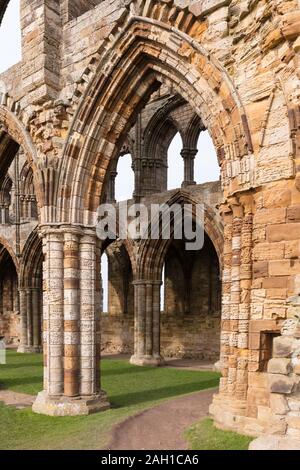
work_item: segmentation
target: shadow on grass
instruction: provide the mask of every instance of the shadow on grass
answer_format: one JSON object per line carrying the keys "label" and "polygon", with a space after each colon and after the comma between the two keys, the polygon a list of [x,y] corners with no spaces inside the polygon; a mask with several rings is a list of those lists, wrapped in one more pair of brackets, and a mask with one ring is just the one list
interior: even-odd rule
{"label": "shadow on grass", "polygon": [[219,380],[218,378],[213,378],[201,382],[197,381],[186,384],[182,384],[149,390],[142,390],[142,391],[126,393],[117,395],[113,394],[109,394],[109,398],[111,405],[115,408],[137,405],[164,399],[179,397],[179,396],[191,393],[213,388],[218,386]]}
{"label": "shadow on grass", "polygon": [[37,368],[41,368],[42,370],[42,365],[40,361],[38,361],[34,363],[25,362],[21,364],[18,364],[7,362],[7,364],[0,367],[0,373],[1,375],[1,371],[5,372],[5,370],[19,369],[33,368],[31,367]]}
{"label": "shadow on grass", "polygon": [[41,384],[42,387],[42,376],[38,375],[40,376],[34,376],[26,377],[22,376],[18,377],[2,378],[0,375],[0,390],[3,390],[15,388],[16,386]]}
{"label": "shadow on grass", "polygon": [[106,363],[106,365],[105,366],[101,365],[101,372],[102,376],[117,376],[130,374],[134,374],[134,375],[138,374],[140,375],[145,374],[149,372],[149,370],[158,370],[157,368],[132,366],[128,364],[126,367],[126,365],[121,368],[108,368]]}

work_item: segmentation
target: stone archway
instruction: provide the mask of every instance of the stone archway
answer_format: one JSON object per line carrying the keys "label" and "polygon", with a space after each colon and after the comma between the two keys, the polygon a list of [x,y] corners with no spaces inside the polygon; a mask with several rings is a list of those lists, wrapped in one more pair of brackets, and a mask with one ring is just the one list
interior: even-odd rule
{"label": "stone archway", "polygon": [[[98,352],[99,344],[96,317],[98,291],[95,283],[99,248],[94,229],[96,214],[110,164],[119,153],[130,127],[152,93],[164,82],[188,102],[199,116],[210,133],[216,147],[221,168],[223,203],[221,207],[225,232],[223,272],[223,291],[221,352],[222,374],[220,396],[215,399],[212,410],[216,419],[222,422],[227,421],[233,428],[236,416],[256,419],[257,406],[251,408],[248,382],[251,372],[248,368],[259,368],[259,355],[252,345],[260,336],[256,331],[250,335],[256,317],[263,322],[262,328],[268,328],[264,314],[277,317],[286,314],[286,305],[276,311],[268,296],[265,301],[263,295],[277,295],[266,288],[259,292],[257,286],[268,285],[268,273],[277,273],[296,269],[291,255],[285,263],[261,262],[261,245],[276,241],[275,226],[268,230],[260,230],[267,217],[263,210],[270,209],[268,198],[257,186],[279,181],[278,162],[285,168],[285,162],[280,153],[287,148],[289,128],[283,111],[281,91],[271,99],[268,107],[269,88],[262,97],[257,88],[249,90],[241,77],[245,71],[235,74],[229,65],[215,59],[211,49],[203,49],[200,31],[204,26],[200,13],[194,14],[195,9],[172,0],[168,2],[127,1],[120,19],[110,27],[111,33],[92,58],[79,81],[70,107],[74,112],[61,160],[54,159],[44,172],[49,188],[43,201],[42,232],[44,237],[46,318],[49,328],[46,332],[47,345],[45,393],[40,396],[35,406],[36,411],[55,413],[60,409],[62,413],[75,413],[74,396],[82,407],[78,412],[87,412],[107,406],[105,395],[101,392],[98,369]],[[292,159],[289,153],[289,164],[284,176],[292,193],[294,189]],[[284,210],[276,214],[281,225],[287,222],[287,205],[291,203],[285,202]],[[78,348],[77,341],[83,328],[91,330],[93,335],[83,335],[84,341]],[[283,117],[284,130],[276,122],[278,107]],[[253,244],[258,246],[256,255],[260,262],[252,263]],[[239,93],[231,78],[231,71],[236,82],[243,81]],[[295,143],[298,126],[295,121],[293,137]],[[284,142],[274,139],[277,130]],[[269,257],[276,256],[272,249],[268,245]],[[63,362],[63,352],[70,360]],[[238,53],[235,60],[237,65],[241,57]],[[274,157],[270,166],[269,151]],[[259,115],[267,110],[265,119]],[[281,251],[280,262],[286,256]],[[224,405],[229,409],[224,416]],[[251,115],[251,128],[247,123]],[[96,400],[86,400],[86,395]],[[296,120],[297,111],[291,118]],[[262,125],[263,135],[259,136]],[[277,320],[272,321],[272,329]],[[57,282],[51,283],[54,276]],[[262,108],[258,103],[264,101]]]}
{"label": "stone archway", "polygon": [[[178,92],[201,116],[212,137],[218,152],[220,164],[224,166],[230,165],[231,160],[237,160],[252,153],[252,145],[245,112],[225,71],[215,65],[205,52],[187,36],[183,36],[168,25],[153,21],[150,26],[153,39],[149,42],[143,32],[148,26],[147,18],[138,18],[132,17],[113,46],[114,50],[122,49],[122,56],[115,55],[110,58],[111,50],[101,58],[101,62],[83,98],[70,131],[61,165],[58,189],[59,201],[57,220],[72,222],[79,221],[88,224],[92,222],[99,200],[104,176],[110,160],[119,152],[130,124],[153,91],[158,87],[158,79],[171,83]],[[177,34],[179,46],[175,52],[166,50],[165,43],[161,43],[161,34],[171,37]],[[189,53],[181,57],[180,51],[186,47]],[[92,149],[98,147],[97,163]],[[70,176],[75,174],[76,185],[72,184]],[[174,60],[180,63],[180,67],[174,68]],[[105,74],[101,71],[103,64],[107,64],[105,70]],[[84,187],[89,188],[83,200]],[[208,79],[213,76],[213,85]]]}
{"label": "stone archway", "polygon": [[21,331],[20,344],[17,352],[23,353],[38,352],[42,352],[42,313],[43,309],[42,266],[43,259],[42,248],[42,242],[36,229],[30,235],[23,249],[21,258],[20,269],[19,291],[20,299]]}
{"label": "stone archway", "polygon": [[[96,285],[94,289],[98,239],[93,228],[109,163],[120,153],[125,137],[137,114],[161,82],[172,83],[173,88],[192,106],[210,132],[217,149],[220,164],[225,172],[232,159],[251,158],[252,145],[244,110],[228,77],[192,39],[169,25],[145,18],[131,17],[113,46],[102,58],[79,106],[71,127],[60,166],[60,175],[56,189],[42,211],[51,217],[41,222],[61,224],[61,228],[43,228],[45,261],[44,268],[45,285],[49,298],[62,299],[65,295],[71,302],[55,305],[46,299],[46,309],[49,313],[48,326],[55,309],[56,324],[61,331],[58,335],[53,328],[46,333],[47,343],[46,392],[39,396],[34,406],[34,410],[42,412],[49,409],[56,414],[57,396],[64,397],[67,413],[73,413],[72,396],[85,395],[96,396],[95,408],[106,406],[104,395],[100,392],[98,378],[97,346],[84,348],[88,359],[85,363],[88,370],[83,370],[79,360],[79,349],[74,347],[81,323],[91,320],[90,326],[96,325],[97,298],[90,291],[97,292]],[[73,358],[66,369],[62,361],[57,362],[51,352],[51,338],[54,334],[58,348]],[[73,329],[68,336],[68,344],[64,344],[64,319],[70,308],[68,328]],[[178,44],[173,52],[160,40],[173,41],[175,36]],[[150,42],[143,31],[149,27],[153,38]],[[87,400],[83,398],[82,403],[84,412],[88,412]],[[56,278],[55,288],[50,284],[53,274]],[[230,190],[225,182],[223,186],[224,195]],[[55,258],[57,270],[50,270]],[[81,385],[78,379],[78,369],[81,369]],[[122,55],[115,54],[116,49],[122,50]],[[77,274],[69,268],[76,265]],[[82,265],[90,272],[85,273]],[[88,265],[86,255],[91,260]]]}
{"label": "stone archway", "polygon": [[[135,291],[135,334],[134,353],[131,359],[132,363],[138,365],[160,365],[164,363],[161,353],[160,333],[161,319],[160,299],[161,291],[163,266],[165,262],[168,251],[174,242],[175,226],[175,215],[171,222],[170,238],[167,239],[162,236],[165,229],[164,222],[169,222],[169,217],[165,216],[168,206],[172,211],[177,205],[177,208],[189,204],[190,217],[196,224],[203,223],[203,229],[212,246],[217,258],[221,271],[222,261],[222,247],[223,241],[222,230],[222,226],[212,208],[203,203],[201,199],[197,200],[188,192],[181,190],[173,195],[166,203],[158,221],[159,231],[159,237],[152,239],[146,236],[138,248],[137,260],[137,269],[136,278],[134,283]],[[196,204],[202,204],[204,210],[203,219],[201,222],[197,220],[196,213]],[[181,217],[187,217],[182,212]]]}
{"label": "stone archway", "polygon": [[35,146],[28,131],[26,130],[24,125],[16,115],[4,105],[0,104],[0,156],[1,154],[0,162],[0,182],[5,176],[19,149],[22,148],[28,165],[33,171],[33,183],[37,200],[41,207],[42,195],[41,185],[39,180],[40,176],[36,170],[37,158],[37,151]]}
{"label": "stone archway", "polygon": [[7,241],[0,237],[0,336],[4,337],[7,343],[15,346],[18,344],[20,324],[19,323],[19,306],[18,289],[19,267],[18,261],[15,256],[13,251]]}

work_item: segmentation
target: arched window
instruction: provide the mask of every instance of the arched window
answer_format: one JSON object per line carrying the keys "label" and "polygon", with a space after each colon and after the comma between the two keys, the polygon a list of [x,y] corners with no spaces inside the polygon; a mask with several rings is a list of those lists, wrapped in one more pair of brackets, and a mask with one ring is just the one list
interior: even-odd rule
{"label": "arched window", "polygon": [[12,179],[11,181],[11,179],[8,174],[7,174],[0,188],[0,223],[3,224],[8,224],[9,222],[9,210],[11,203]]}
{"label": "arched window", "polygon": [[132,198],[134,189],[134,173],[132,167],[132,158],[130,154],[125,155],[120,157],[118,162],[117,169],[117,174],[115,182],[115,197],[117,202],[127,200]]}
{"label": "arched window", "polygon": [[200,133],[197,146],[198,150],[197,155],[195,159],[195,180],[197,184],[201,184],[206,182],[215,181],[219,180],[220,176],[220,168],[218,163],[217,154],[212,140],[207,130]]}
{"label": "arched window", "polygon": [[168,190],[180,188],[184,179],[184,164],[183,159],[181,155],[181,150],[182,152],[183,145],[181,137],[178,132],[173,139],[169,147],[168,152]]}
{"label": "arched window", "polygon": [[38,212],[33,181],[33,172],[30,166],[26,162],[22,169],[20,176],[20,208],[21,218],[24,219],[34,220],[38,218]]}
{"label": "arched window", "polygon": [[20,0],[10,0],[9,4],[2,23],[0,30],[0,44],[5,44],[5,47],[1,47],[0,72],[1,73],[6,70],[13,65],[17,63],[21,60],[21,38],[20,15]]}

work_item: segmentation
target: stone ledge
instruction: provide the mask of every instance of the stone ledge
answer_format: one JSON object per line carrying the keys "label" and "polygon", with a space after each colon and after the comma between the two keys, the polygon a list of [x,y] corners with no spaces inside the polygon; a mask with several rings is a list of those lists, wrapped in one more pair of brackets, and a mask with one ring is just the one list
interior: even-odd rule
{"label": "stone ledge", "polygon": [[110,405],[105,392],[100,392],[100,394],[95,396],[83,398],[81,397],[77,398],[59,397],[50,397],[44,390],[37,395],[32,407],[34,413],[52,416],[70,416],[87,415],[109,409]]}

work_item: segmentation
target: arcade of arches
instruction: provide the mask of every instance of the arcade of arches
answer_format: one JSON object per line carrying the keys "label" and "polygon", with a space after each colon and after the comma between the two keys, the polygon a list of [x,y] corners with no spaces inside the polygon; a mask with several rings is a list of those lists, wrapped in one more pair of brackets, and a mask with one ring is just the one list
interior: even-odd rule
{"label": "arcade of arches", "polygon": [[[71,0],[21,0],[22,61],[0,76],[0,333],[23,352],[44,351],[44,388],[32,406],[35,412],[53,415],[86,414],[108,408],[108,400],[101,388],[100,352],[127,352],[135,365],[162,365],[166,356],[199,358],[218,363],[223,377],[210,409],[217,426],[254,435],[268,434],[290,442],[300,439],[299,361],[300,335],[299,317],[300,293],[300,203],[299,148],[300,144],[299,43],[300,6],[298,0],[226,0],[176,0],[151,2],[147,0]],[[115,187],[119,158],[130,153],[134,178],[133,202],[146,204],[203,204],[205,241],[202,251],[188,252],[180,240],[122,240],[116,232],[115,239],[104,243],[96,235],[97,209],[102,202],[117,205]],[[199,135],[207,130],[212,138],[220,167],[220,181],[197,184],[194,173],[198,161],[205,161],[205,152],[198,147]],[[168,191],[168,148],[178,132],[182,141],[183,174],[181,187]],[[101,314],[101,257],[105,251],[108,261],[108,311]],[[36,60],[43,43],[44,61]]]}

